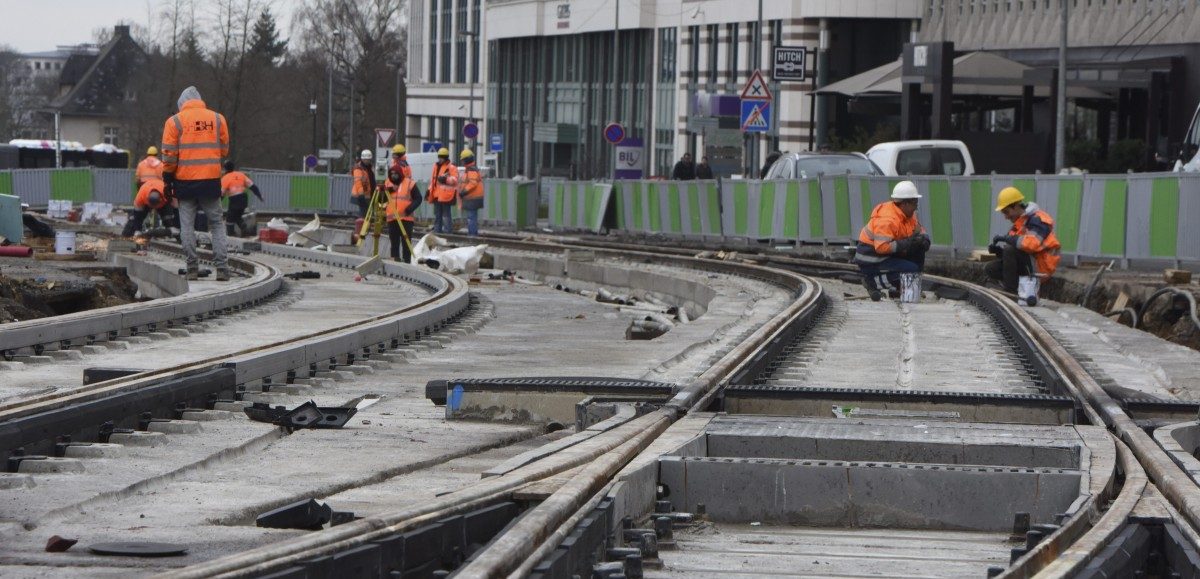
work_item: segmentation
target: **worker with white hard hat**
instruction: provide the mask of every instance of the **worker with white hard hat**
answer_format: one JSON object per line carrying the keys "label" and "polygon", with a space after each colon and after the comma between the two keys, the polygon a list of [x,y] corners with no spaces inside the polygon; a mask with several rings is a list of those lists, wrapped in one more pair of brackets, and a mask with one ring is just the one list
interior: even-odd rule
{"label": "worker with white hard hat", "polygon": [[898,295],[900,286],[899,275],[906,273],[919,273],[923,270],[925,255],[932,243],[924,227],[919,223],[916,212],[921,197],[915,184],[910,181],[902,181],[894,187],[890,200],[877,205],[872,211],[869,221],[861,230],[856,250],[855,260],[863,276],[863,283],[873,301],[880,301],[883,290],[888,290],[890,295]]}
{"label": "worker with white hard hat", "polygon": [[368,149],[364,149],[360,154],[360,161],[353,166],[351,173],[352,177],[352,187],[351,191],[352,201],[359,209],[359,217],[365,217],[372,196],[376,189],[376,180],[373,165],[373,153]]}

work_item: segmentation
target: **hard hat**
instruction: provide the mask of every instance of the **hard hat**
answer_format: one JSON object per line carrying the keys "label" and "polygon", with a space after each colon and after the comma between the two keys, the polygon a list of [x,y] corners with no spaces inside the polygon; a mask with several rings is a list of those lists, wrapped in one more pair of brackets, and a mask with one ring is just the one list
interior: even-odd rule
{"label": "hard hat", "polygon": [[999,212],[1010,205],[1024,201],[1024,196],[1017,188],[1009,186],[1003,189],[999,192],[997,205],[995,211]]}
{"label": "hard hat", "polygon": [[460,152],[460,160],[465,159],[469,157],[474,157],[474,156],[473,152],[469,149],[465,149]]}
{"label": "hard hat", "polygon": [[898,183],[894,188],[891,197],[894,200],[920,199],[922,196],[920,195],[916,186],[913,182],[905,180]]}
{"label": "hard hat", "polygon": [[402,155],[406,154],[406,147],[401,144],[395,144],[392,149],[392,153],[395,155]]}
{"label": "hard hat", "polygon": [[157,206],[161,201],[161,196],[159,191],[155,190],[151,191],[148,197],[148,201],[151,206]]}
{"label": "hard hat", "polygon": [[146,154],[152,156],[156,155],[158,154],[158,150],[155,146],[151,146],[147,148]]}
{"label": "hard hat", "polygon": [[437,154],[440,157],[448,157],[450,154],[448,148],[444,147],[438,149]]}
{"label": "hard hat", "polygon": [[368,149],[364,149],[360,154],[360,160],[372,160],[373,156],[372,152]]}

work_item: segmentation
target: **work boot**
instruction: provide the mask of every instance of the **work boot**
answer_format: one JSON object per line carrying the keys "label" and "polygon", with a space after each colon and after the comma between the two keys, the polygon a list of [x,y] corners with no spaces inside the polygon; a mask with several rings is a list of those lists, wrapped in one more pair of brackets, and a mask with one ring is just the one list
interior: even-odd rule
{"label": "work boot", "polygon": [[216,281],[230,281],[230,270],[227,268],[218,268],[216,276]]}
{"label": "work boot", "polygon": [[871,277],[863,276],[863,285],[872,301],[877,302],[881,300],[882,296],[881,292],[877,289],[871,281]]}
{"label": "work boot", "polygon": [[187,267],[186,280],[191,281],[197,281],[199,278],[199,272],[198,267]]}

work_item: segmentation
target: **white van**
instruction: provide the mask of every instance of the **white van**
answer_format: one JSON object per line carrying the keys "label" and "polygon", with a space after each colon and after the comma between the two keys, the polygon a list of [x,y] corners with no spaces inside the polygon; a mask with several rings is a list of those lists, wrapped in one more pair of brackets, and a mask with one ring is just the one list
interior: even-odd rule
{"label": "white van", "polygon": [[867,157],[873,162],[888,176],[919,175],[944,175],[948,176],[973,175],[975,170],[969,150],[963,142],[954,140],[913,140],[881,143],[871,148],[867,153]]}

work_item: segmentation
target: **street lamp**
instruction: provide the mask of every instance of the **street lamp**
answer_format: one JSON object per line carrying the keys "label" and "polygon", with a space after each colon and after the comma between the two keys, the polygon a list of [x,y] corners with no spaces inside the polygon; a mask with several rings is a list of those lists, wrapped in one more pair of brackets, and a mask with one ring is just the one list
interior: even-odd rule
{"label": "street lamp", "polygon": [[[328,78],[327,126],[327,149],[332,149],[332,113],[333,91],[333,73],[334,63],[333,44],[331,42]],[[340,35],[340,30],[335,30],[331,31],[335,43]],[[327,166],[328,172],[332,173],[332,159],[327,159]]]}
{"label": "street lamp", "polygon": [[[474,84],[469,69],[465,74],[469,87],[469,100],[468,123],[474,123]],[[467,30],[465,26],[459,32],[460,35],[473,38],[480,36],[478,30]],[[470,147],[473,151],[478,147],[475,138],[470,138]],[[478,56],[475,61],[478,67]],[[472,60],[468,58],[466,61],[468,63]]]}
{"label": "street lamp", "polygon": [[312,143],[311,154],[317,154],[317,105],[315,98],[310,101],[309,108],[312,118]]}

